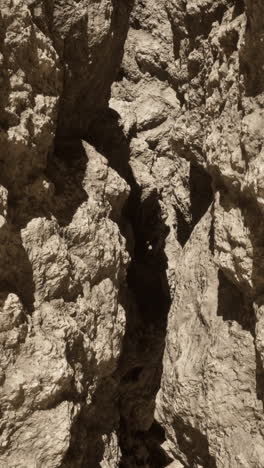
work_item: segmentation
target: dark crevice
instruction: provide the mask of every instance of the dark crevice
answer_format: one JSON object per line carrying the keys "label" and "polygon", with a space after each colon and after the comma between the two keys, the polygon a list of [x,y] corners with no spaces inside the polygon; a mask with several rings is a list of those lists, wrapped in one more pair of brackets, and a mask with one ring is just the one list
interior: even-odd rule
{"label": "dark crevice", "polygon": [[255,344],[256,360],[256,391],[257,399],[261,401],[262,401],[263,407],[264,409],[264,374],[263,363],[260,354]]}
{"label": "dark crevice", "polygon": [[125,72],[123,68],[121,66],[120,69],[118,73],[116,78],[116,82],[118,82],[122,81],[125,77]]}
{"label": "dark crevice", "polygon": [[213,201],[213,196],[212,181],[211,177],[203,168],[190,164],[189,186],[190,190],[190,201],[191,205],[190,209],[191,213],[191,222],[188,222],[185,218],[182,212],[178,209],[176,210],[177,220],[177,237],[182,247],[186,244],[193,230],[196,225],[204,215]]}
{"label": "dark crevice", "polygon": [[191,224],[185,219],[184,215],[180,209],[176,209],[177,223],[177,239],[182,247],[183,247],[188,240],[190,236],[191,232]]}
{"label": "dark crevice", "polygon": [[244,13],[245,9],[245,7],[244,0],[236,0],[233,12],[232,19],[234,19],[238,16]]}
{"label": "dark crevice", "polygon": [[215,234],[214,219],[212,216],[212,219],[209,234],[209,248],[212,254],[213,256],[214,254],[214,246]]}
{"label": "dark crevice", "polygon": [[202,168],[191,164],[190,167],[190,198],[191,202],[192,224],[192,228],[195,226],[206,212],[213,200],[212,180],[210,175]]}
{"label": "dark crevice", "polygon": [[181,91],[179,87],[174,85],[176,84],[172,82],[170,78],[169,80],[169,83],[175,91],[176,92],[176,96],[179,101],[181,108],[186,105],[185,99],[185,95],[184,91]]}
{"label": "dark crevice", "polygon": [[246,304],[242,293],[227,277],[224,273],[220,270],[218,274],[219,285],[218,290],[218,306],[217,315],[222,316],[224,321],[235,321],[240,324],[243,330],[249,331],[254,337],[255,333],[255,324],[254,311]]}
{"label": "dark crevice", "polygon": [[87,155],[82,144],[81,139],[72,139],[68,140],[57,140],[55,145],[54,152],[48,156],[46,174],[48,178],[54,185],[55,191],[53,200],[50,206],[51,211],[61,226],[66,226],[70,224],[75,213],[80,205],[88,199],[88,195],[83,188],[83,181],[88,161]]}
{"label": "dark crevice", "polygon": [[[165,440],[165,434],[163,428],[155,420],[148,431],[149,432],[137,431],[134,435],[134,444],[130,448],[126,447],[124,451],[124,457],[120,464],[120,468],[126,468],[131,465],[128,463],[135,463],[131,466],[147,466],[150,468],[164,468],[169,465],[169,463],[173,461],[165,452],[161,447],[162,444]],[[121,429],[122,431],[123,422],[121,419]]]}
{"label": "dark crevice", "polygon": [[[154,190],[145,193],[135,179],[129,163],[130,155],[129,141],[125,136],[119,122],[119,115],[114,111],[109,109],[99,115],[90,126],[87,140],[102,154],[106,157],[110,165],[130,186],[131,191],[127,202],[123,210],[122,218],[119,227],[127,240],[127,248],[131,256],[131,262],[127,275],[127,300],[122,303],[126,313],[126,332],[119,367],[116,373],[116,378],[120,380],[119,389],[119,408],[121,420],[119,434],[122,457],[121,466],[128,466],[132,462],[139,466],[147,460],[151,468],[157,466],[151,462],[150,446],[156,445],[152,441],[152,425],[154,421],[154,403],[156,394],[159,388],[162,371],[162,360],[165,343],[167,316],[171,301],[166,273],[167,263],[167,258],[164,251],[165,239],[168,234],[168,228],[162,219],[158,191]],[[136,418],[133,411],[142,412],[142,418]]]}
{"label": "dark crevice", "polygon": [[158,422],[154,420],[154,421],[149,431],[147,442],[148,449],[150,455],[149,464],[150,468],[161,468],[166,467],[169,463],[173,461],[168,455],[162,448],[161,445],[165,442],[166,438],[164,430]]}

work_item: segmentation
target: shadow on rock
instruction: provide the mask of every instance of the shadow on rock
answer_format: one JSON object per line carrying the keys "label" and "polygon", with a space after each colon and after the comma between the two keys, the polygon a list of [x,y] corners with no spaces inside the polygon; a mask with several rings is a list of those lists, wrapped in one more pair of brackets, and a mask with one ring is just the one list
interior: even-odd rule
{"label": "shadow on rock", "polygon": [[54,153],[49,155],[46,173],[47,177],[54,185],[55,192],[54,195],[54,202],[51,207],[51,211],[58,221],[61,226],[67,226],[71,222],[74,215],[80,205],[89,198],[83,187],[83,181],[88,160],[86,153],[83,147],[81,139],[70,139],[65,141],[59,140],[56,141]]}
{"label": "shadow on rock", "polygon": [[121,466],[127,467],[134,463],[140,464],[147,463],[153,468],[157,466],[156,454],[160,453],[160,468],[163,464],[165,455],[160,447],[161,442],[159,431],[155,430],[158,425],[154,420],[155,397],[160,385],[162,370],[162,361],[165,343],[167,317],[171,301],[169,287],[166,274],[167,264],[167,258],[164,250],[165,242],[169,229],[165,224],[162,218],[158,192],[153,189],[146,195],[134,176],[130,160],[129,139],[124,135],[120,122],[120,116],[113,110],[109,109],[97,116],[90,127],[88,141],[102,154],[106,157],[111,167],[129,184],[131,191],[123,212],[119,227],[127,242],[127,248],[131,256],[131,262],[127,276],[127,290],[121,293],[121,300],[126,312],[126,330],[120,362],[115,377],[119,382],[119,408],[121,420],[119,431],[119,441],[122,453]]}
{"label": "shadow on rock", "polygon": [[208,442],[207,437],[202,434],[198,429],[194,428],[189,425],[185,424],[184,420],[178,416],[177,416],[174,422],[175,431],[177,435],[177,441],[181,452],[185,454],[188,460],[188,466],[192,467],[197,466],[203,466],[207,468],[216,468],[216,461],[214,457],[210,455],[209,450],[209,446]]}

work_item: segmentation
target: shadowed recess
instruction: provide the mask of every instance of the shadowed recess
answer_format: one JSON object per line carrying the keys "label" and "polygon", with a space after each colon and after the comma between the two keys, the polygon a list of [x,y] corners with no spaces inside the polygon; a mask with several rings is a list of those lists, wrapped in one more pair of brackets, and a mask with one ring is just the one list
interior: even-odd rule
{"label": "shadowed recess", "polygon": [[191,222],[188,222],[185,218],[182,212],[178,209],[176,210],[177,220],[177,237],[182,247],[186,244],[193,230],[196,225],[204,215],[208,209],[213,200],[212,180],[210,175],[202,168],[190,163],[190,170],[189,185],[190,191],[191,213]]}
{"label": "shadowed recess", "polygon": [[[102,154],[106,157],[110,165],[130,186],[130,195],[124,208],[122,220],[119,227],[127,242],[127,248],[131,256],[131,262],[127,276],[127,280],[129,300],[124,302],[123,306],[126,312],[126,332],[119,367],[115,378],[120,379],[119,392],[119,404],[121,419],[119,434],[119,440],[122,453],[121,466],[125,467],[132,463],[141,464],[147,460],[151,468],[166,466],[162,464],[157,465],[152,453],[160,453],[161,458],[165,456],[161,450],[159,439],[152,436],[154,417],[154,401],[159,388],[162,371],[162,360],[165,343],[167,316],[171,302],[168,282],[166,274],[167,264],[167,258],[164,250],[166,237],[169,231],[162,218],[158,193],[155,189],[145,197],[140,186],[135,179],[129,163],[130,155],[129,140],[124,134],[119,122],[119,115],[113,110],[109,109],[99,115],[90,127],[87,140]],[[142,413],[142,422],[137,418],[136,413]]]}
{"label": "shadowed recess", "polygon": [[243,330],[249,331],[254,337],[254,333],[255,323],[254,314],[253,310],[248,307],[245,303],[243,295],[241,291],[226,277],[224,273],[220,270],[218,274],[219,285],[218,290],[218,306],[217,315],[222,316],[224,321],[235,321],[240,324]]}
{"label": "shadowed recess", "polygon": [[74,215],[80,205],[89,198],[83,187],[83,180],[88,162],[87,155],[83,147],[81,139],[70,139],[65,141],[58,140],[56,143],[54,153],[49,154],[46,174],[49,179],[54,185],[55,190],[53,203],[51,205],[51,210],[61,226],[67,226],[71,222]]}

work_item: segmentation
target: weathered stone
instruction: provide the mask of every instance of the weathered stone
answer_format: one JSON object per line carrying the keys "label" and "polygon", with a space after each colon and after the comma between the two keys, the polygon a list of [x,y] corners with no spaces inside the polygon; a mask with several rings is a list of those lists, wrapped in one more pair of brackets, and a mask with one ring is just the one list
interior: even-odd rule
{"label": "weathered stone", "polygon": [[264,263],[263,106],[264,26],[262,1],[244,0],[0,0],[0,412],[0,466],[4,468],[82,468],[86,467],[121,468],[163,468],[167,467],[206,468],[263,468],[264,453],[263,399],[264,385]]}

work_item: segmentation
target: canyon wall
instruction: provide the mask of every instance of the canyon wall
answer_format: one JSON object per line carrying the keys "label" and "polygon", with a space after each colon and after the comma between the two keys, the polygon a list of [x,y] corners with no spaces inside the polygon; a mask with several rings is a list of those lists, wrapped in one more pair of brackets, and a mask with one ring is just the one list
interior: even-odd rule
{"label": "canyon wall", "polygon": [[264,423],[263,416],[264,382],[264,204],[263,165],[264,87],[264,8],[260,0],[57,0],[0,0],[0,340],[0,468],[167,468],[264,468]]}

